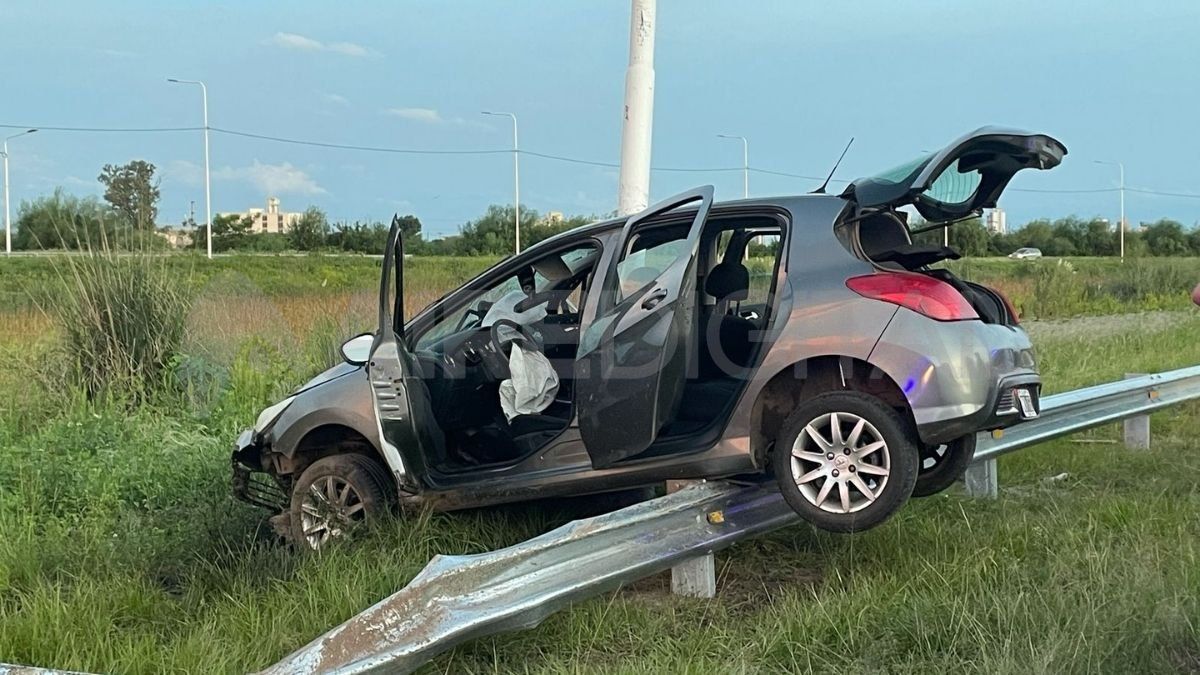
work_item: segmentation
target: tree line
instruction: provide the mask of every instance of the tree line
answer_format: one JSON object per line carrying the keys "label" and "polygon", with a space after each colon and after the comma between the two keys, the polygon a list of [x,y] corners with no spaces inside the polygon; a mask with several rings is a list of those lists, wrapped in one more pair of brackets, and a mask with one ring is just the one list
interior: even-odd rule
{"label": "tree line", "polygon": [[[1112,224],[1101,218],[1082,219],[1075,215],[1057,219],[1039,219],[1028,222],[1016,230],[1005,233],[990,233],[979,218],[972,218],[950,226],[949,244],[965,256],[1006,256],[1019,248],[1030,247],[1039,249],[1045,256],[1061,257],[1074,256],[1117,256],[1120,251],[1120,234]],[[1200,256],[1200,228],[1190,228],[1177,221],[1165,218],[1127,228],[1124,238],[1126,256]],[[915,240],[927,243],[942,243],[944,234],[940,228],[917,235]]]}
{"label": "tree line", "polygon": [[[104,188],[103,201],[95,197],[77,197],[57,188],[53,194],[21,203],[13,243],[17,250],[111,247],[168,248],[164,228],[157,228],[159,185],[155,165],[140,159],[121,165],[105,165],[97,179]],[[382,254],[390,223],[381,221],[331,223],[323,210],[310,205],[285,233],[254,232],[252,219],[235,215],[215,215],[212,225],[213,251],[333,251]],[[1106,219],[1072,217],[1034,220],[1009,233],[990,233],[978,217],[950,226],[950,244],[966,256],[1003,256],[1023,247],[1037,247],[1045,256],[1113,256],[1119,254],[1119,235]],[[506,255],[514,250],[514,211],[512,205],[491,205],[481,216],[462,225],[456,234],[428,239],[418,216],[399,216],[408,254],[453,256]],[[1127,230],[1124,249],[1129,256],[1200,256],[1200,230],[1166,218]],[[597,216],[546,216],[524,206],[520,212],[522,246],[530,246],[553,235],[596,220]],[[205,230],[190,221],[193,249],[207,248]],[[944,235],[940,228],[917,235],[916,240],[940,244]]]}

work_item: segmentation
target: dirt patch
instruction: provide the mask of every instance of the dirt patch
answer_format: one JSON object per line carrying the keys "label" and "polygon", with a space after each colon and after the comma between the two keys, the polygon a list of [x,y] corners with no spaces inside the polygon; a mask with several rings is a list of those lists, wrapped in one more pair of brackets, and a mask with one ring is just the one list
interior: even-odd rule
{"label": "dirt patch", "polygon": [[1039,341],[1105,337],[1127,333],[1137,332],[1150,333],[1166,330],[1185,322],[1197,315],[1195,311],[1152,311],[1135,313],[1097,316],[1087,316],[1056,320],[1038,320],[1023,322],[1022,326],[1035,342]]}

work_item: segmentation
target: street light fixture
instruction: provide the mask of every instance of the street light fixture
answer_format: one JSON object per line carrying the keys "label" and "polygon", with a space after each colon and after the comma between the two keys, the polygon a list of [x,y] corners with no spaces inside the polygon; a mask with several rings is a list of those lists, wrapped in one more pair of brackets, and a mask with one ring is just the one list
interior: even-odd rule
{"label": "street light fixture", "polygon": [[511,118],[513,126],[513,150],[514,172],[514,230],[515,252],[520,253],[520,226],[519,203],[519,156],[518,133],[518,125],[516,115],[510,112],[504,112],[482,111],[482,114],[492,116],[506,116]]}
{"label": "street light fixture", "polygon": [[1123,260],[1125,256],[1125,230],[1126,226],[1125,211],[1125,177],[1123,164],[1121,162],[1102,160],[1093,160],[1093,163],[1118,167],[1119,171],[1120,216],[1119,230],[1120,254],[1120,258]]}
{"label": "street light fixture", "polygon": [[5,227],[5,249],[6,255],[11,255],[11,236],[10,213],[9,188],[8,141],[19,137],[37,132],[38,130],[34,128],[7,137],[3,139],[3,149],[1,153],[3,158],[3,186],[5,209],[4,225]]}
{"label": "street light fixture", "polygon": [[209,154],[209,130],[207,96],[207,89],[204,82],[197,80],[187,80],[172,78],[168,78],[167,82],[174,83],[199,85],[202,91],[204,146],[205,178],[206,212],[207,246],[207,258],[212,259],[212,222]]}
{"label": "street light fixture", "polygon": [[748,151],[748,142],[746,138],[742,136],[720,134],[716,137],[728,139],[741,140],[743,147],[743,172],[744,194],[744,198],[748,198],[749,174]]}

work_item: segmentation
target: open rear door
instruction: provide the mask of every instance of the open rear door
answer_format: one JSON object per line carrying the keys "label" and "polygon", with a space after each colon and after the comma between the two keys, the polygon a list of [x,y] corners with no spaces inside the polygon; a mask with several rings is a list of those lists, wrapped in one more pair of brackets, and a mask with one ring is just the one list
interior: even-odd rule
{"label": "open rear door", "polygon": [[411,492],[418,491],[431,452],[439,452],[444,440],[434,418],[426,385],[419,377],[414,361],[404,341],[404,262],[403,243],[398,220],[394,217],[389,235],[382,266],[378,313],[378,327],[367,366],[383,454],[400,487]]}
{"label": "open rear door", "polygon": [[[580,432],[594,467],[603,468],[646,450],[675,412],[681,396],[694,344],[696,264],[701,232],[713,200],[713,186],[704,186],[667,199],[628,219],[615,245],[602,281],[596,315],[581,337],[576,366],[576,395]],[[693,217],[660,225],[650,221],[673,210],[695,204],[696,211]]]}

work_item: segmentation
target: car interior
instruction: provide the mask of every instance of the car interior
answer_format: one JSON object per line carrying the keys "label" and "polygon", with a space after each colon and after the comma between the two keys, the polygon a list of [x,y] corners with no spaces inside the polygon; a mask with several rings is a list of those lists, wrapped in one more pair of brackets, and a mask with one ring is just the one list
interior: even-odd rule
{"label": "car interior", "polygon": [[993,291],[985,286],[962,280],[949,269],[933,266],[948,260],[959,260],[962,256],[956,249],[938,244],[914,244],[904,215],[891,210],[882,210],[861,216],[851,223],[854,229],[853,246],[857,255],[882,269],[920,273],[946,282],[964,296],[985,323],[1010,325],[1015,320],[1004,300]]}
{"label": "car interior", "polygon": [[[426,385],[438,425],[445,438],[444,456],[432,461],[439,471],[452,472],[509,464],[533,454],[569,426],[572,417],[573,375],[580,334],[581,311],[601,252],[599,241],[587,240],[554,250],[500,280],[479,288],[462,304],[436,317],[412,342],[414,356]],[[695,365],[690,368],[679,410],[646,455],[660,455],[674,440],[710,429],[727,414],[759,353],[773,302],[773,286],[779,260],[781,225],[776,215],[711,217],[701,237],[696,289]],[[551,402],[536,414],[518,414],[509,419],[501,410],[500,383],[512,376],[508,366],[513,346],[545,355],[559,381]],[[689,228],[676,222],[659,226],[649,223],[634,237],[626,257],[618,264],[618,281],[622,288],[638,288],[654,280],[680,254]]]}

